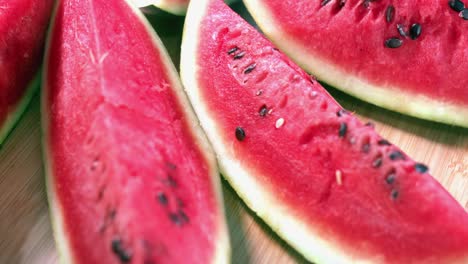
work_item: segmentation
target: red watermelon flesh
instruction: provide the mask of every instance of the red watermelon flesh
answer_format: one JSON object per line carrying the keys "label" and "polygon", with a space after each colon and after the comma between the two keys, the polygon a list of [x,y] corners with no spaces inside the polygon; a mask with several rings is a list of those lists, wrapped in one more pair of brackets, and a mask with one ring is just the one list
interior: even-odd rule
{"label": "red watermelon flesh", "polygon": [[429,174],[426,166],[414,161],[398,148],[379,136],[371,124],[364,124],[340,106],[315,79],[311,78],[254,29],[219,0],[204,0],[189,6],[182,47],[181,62],[182,79],[195,110],[215,150],[223,174],[249,206],[282,237],[310,260],[322,263],[462,263],[468,261],[468,215],[453,197]]}
{"label": "red watermelon flesh", "polygon": [[22,113],[30,100],[34,92],[37,85],[34,81],[39,69],[42,57],[43,46],[50,14],[52,10],[53,4],[53,0],[0,0],[0,108],[0,142],[1,144]]}
{"label": "red watermelon flesh", "polygon": [[188,258],[193,263],[227,262],[229,248],[219,185],[219,180],[213,154],[197,123],[182,89],[173,66],[159,39],[140,13],[122,0],[68,0],[59,2],[49,40],[46,68],[44,75],[43,113],[44,137],[49,193],[57,245],[66,263],[186,263]]}
{"label": "red watermelon flesh", "polygon": [[320,79],[344,91],[375,104],[397,111],[419,117],[462,126],[468,127],[468,90],[466,86],[468,78],[468,20],[462,19],[449,3],[455,1],[439,0],[376,1],[364,0],[245,0],[246,5],[266,35],[297,62]]}

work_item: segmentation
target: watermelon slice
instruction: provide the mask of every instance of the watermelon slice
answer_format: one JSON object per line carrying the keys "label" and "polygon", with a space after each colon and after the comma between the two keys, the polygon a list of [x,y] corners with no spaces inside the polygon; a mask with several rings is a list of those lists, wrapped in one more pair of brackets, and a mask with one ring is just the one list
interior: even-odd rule
{"label": "watermelon slice", "polygon": [[396,111],[421,118],[468,127],[468,90],[466,86],[468,79],[468,21],[462,19],[451,2],[462,2],[443,0],[439,1],[423,0],[404,1],[338,0],[245,0],[246,5],[266,35],[300,65],[318,78],[350,94],[374,104]]}
{"label": "watermelon slice", "polygon": [[0,113],[0,144],[3,142],[26,108],[38,86],[37,75],[41,63],[42,57],[43,46],[50,15],[53,7],[53,0],[0,0]]}
{"label": "watermelon slice", "polygon": [[44,75],[43,114],[44,144],[49,196],[57,244],[65,263],[186,263],[189,255],[192,263],[219,263],[228,261],[229,247],[219,184],[219,178],[214,157],[183,92],[174,68],[159,39],[141,14],[134,10],[123,0],[59,0],[49,41]]}
{"label": "watermelon slice", "polygon": [[338,104],[315,79],[311,78],[220,0],[201,0],[189,6],[183,39],[181,59],[181,74],[186,90],[203,127],[216,152],[222,173],[248,205],[275,231],[308,259],[322,263],[464,263],[468,260],[468,215],[460,205],[428,172],[427,166],[414,161],[398,148],[378,135],[371,124],[364,124]]}

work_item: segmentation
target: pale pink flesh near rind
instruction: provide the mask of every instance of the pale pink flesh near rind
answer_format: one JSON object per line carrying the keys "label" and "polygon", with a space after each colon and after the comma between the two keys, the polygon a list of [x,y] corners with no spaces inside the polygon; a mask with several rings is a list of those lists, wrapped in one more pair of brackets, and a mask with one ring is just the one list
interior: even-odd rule
{"label": "pale pink flesh near rind", "polygon": [[[44,151],[50,203],[57,243],[63,260],[67,263],[121,263],[110,242],[119,236],[122,242],[119,246],[130,254],[132,263],[155,260],[159,263],[176,263],[185,261],[189,255],[195,263],[223,263],[229,260],[229,246],[216,165],[209,146],[184,95],[173,66],[159,39],[139,12],[131,8],[123,1],[113,1],[110,5],[107,1],[96,0],[92,1],[65,1],[60,2],[57,7],[53,26],[49,35],[43,84],[42,111],[44,138]],[[142,83],[134,87],[128,85],[129,81],[135,80],[134,67],[122,67],[130,64],[130,60],[144,63]],[[182,156],[176,167],[161,160],[161,151],[166,151],[167,157]],[[178,212],[183,209],[187,216],[180,218],[177,226],[170,219],[167,210]],[[121,38],[104,31],[110,28],[108,23],[133,30],[113,31]],[[163,189],[169,199],[166,206],[162,204],[157,195]],[[101,49],[112,43],[121,47],[103,52],[95,47],[98,42]],[[117,210],[112,221],[107,222],[109,214],[108,204]],[[161,126],[169,114],[175,118],[170,125]],[[106,193],[101,193],[95,188],[107,183]],[[100,159],[96,161],[93,150],[101,151]],[[129,156],[125,153],[136,149],[140,151]],[[133,49],[127,48],[128,40],[135,45]],[[91,92],[101,101],[96,105],[96,98],[90,97]],[[156,148],[148,154],[148,144]],[[184,177],[171,170],[185,172]],[[155,184],[159,186],[158,190],[149,188]],[[158,146],[158,138],[166,141]],[[170,169],[172,178],[165,174]],[[100,176],[89,171],[100,171]],[[94,138],[87,137],[94,131]],[[80,18],[80,24],[72,23]],[[163,106],[166,112],[158,112]],[[76,71],[80,64],[82,72]],[[163,128],[166,133],[157,133]],[[116,25],[113,20],[122,22]],[[174,132],[178,139],[174,141]]]}
{"label": "pale pink flesh near rind", "polygon": [[[288,9],[272,7],[284,4],[289,1],[276,1],[244,0],[246,5],[266,35],[300,65],[319,79],[354,96],[379,106],[420,118],[466,127],[468,126],[468,92],[464,89],[467,49],[462,46],[467,40],[465,34],[459,33],[468,30],[468,23],[459,18],[446,1],[431,2],[423,0],[392,3],[385,1],[369,1],[369,7],[365,8],[354,1],[347,1],[343,9],[335,15],[330,15],[337,1],[333,1],[319,9],[320,1],[295,1]],[[415,40],[399,36],[396,24],[402,24],[406,31],[412,23],[422,23],[422,35]],[[403,45],[395,50],[384,47],[384,41],[391,37],[400,37],[403,41]],[[386,23],[385,12],[390,3],[395,6],[394,20]],[[353,19],[358,13],[364,17],[356,24]],[[306,22],[301,14],[310,14]],[[302,35],[296,34],[300,28],[304,31]],[[341,30],[341,34],[336,33],[345,27],[349,30]],[[284,19],[287,15],[295,19]],[[348,10],[355,5],[353,11]]]}
{"label": "pale pink flesh near rind", "polygon": [[[181,74],[186,90],[203,127],[215,150],[222,173],[248,205],[276,232],[309,260],[324,263],[463,263],[468,260],[468,215],[456,200],[427,172],[419,173],[422,167],[396,147],[383,140],[372,127],[364,125],[350,113],[340,112],[341,107],[327,92],[249,25],[219,1],[201,0],[189,6],[183,39],[181,59]],[[245,130],[245,138],[236,134],[238,126]],[[264,117],[260,115],[263,104],[269,108]],[[390,174],[396,177],[389,181]]]}
{"label": "pale pink flesh near rind", "polygon": [[0,79],[0,143],[1,145],[17,122],[28,105],[38,87],[37,83],[39,70],[42,58],[42,54],[45,36],[50,14],[52,10],[52,0],[20,0],[12,1],[0,0],[0,72],[2,72]]}

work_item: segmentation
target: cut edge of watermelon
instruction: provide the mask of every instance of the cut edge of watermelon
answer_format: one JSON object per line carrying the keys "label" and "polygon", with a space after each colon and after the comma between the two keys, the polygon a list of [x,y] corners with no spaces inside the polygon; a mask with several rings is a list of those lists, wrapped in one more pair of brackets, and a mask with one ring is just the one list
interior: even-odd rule
{"label": "cut edge of watermelon", "polygon": [[[320,80],[355,97],[380,107],[419,118],[457,126],[468,127],[468,108],[458,104],[443,103],[423,95],[406,92],[397,87],[388,86],[384,87],[375,85],[361,78],[348,74],[344,71],[326,60],[320,58],[319,54],[300,52],[305,49],[301,44],[295,41],[293,37],[280,30],[280,27],[269,12],[267,7],[258,0],[247,1],[243,0],[244,4],[256,21],[263,21],[259,26],[267,37],[277,46],[295,61],[299,65],[304,69],[313,74]],[[340,80],[336,76],[344,76]]]}
{"label": "cut edge of watermelon", "polygon": [[51,16],[49,27],[46,38],[43,67],[42,72],[41,95],[40,101],[41,99],[40,109],[41,113],[42,141],[42,150],[44,166],[46,190],[49,207],[49,212],[55,244],[57,249],[59,259],[61,263],[74,263],[72,253],[69,241],[65,233],[62,214],[62,210],[57,202],[56,196],[53,187],[55,186],[52,174],[52,159],[50,159],[48,137],[48,121],[49,123],[48,112],[46,107],[47,97],[47,89],[45,89],[46,85],[48,59],[50,54],[50,48],[49,50],[51,35],[55,25],[55,18],[59,2],[57,1],[53,9]]}
{"label": "cut edge of watermelon", "polygon": [[[212,0],[201,0],[194,4],[189,4],[186,21],[190,22],[185,24],[181,53],[181,71],[182,81],[194,107],[197,111],[198,116],[206,134],[211,136],[211,143],[216,151],[221,172],[245,203],[278,234],[294,248],[311,261],[322,263],[349,263],[350,259],[364,263],[372,263],[376,260],[363,260],[344,254],[342,250],[334,244],[324,239],[320,239],[318,233],[294,216],[286,205],[276,198],[273,191],[268,191],[268,187],[255,180],[251,175],[257,172],[244,167],[242,163],[238,162],[229,149],[219,136],[221,132],[207,108],[203,103],[203,98],[200,94],[196,75],[197,69],[196,56],[200,40],[199,35],[201,22],[207,11],[208,4]],[[262,210],[267,207],[270,210]],[[314,251],[309,250],[314,247]],[[223,172],[232,172],[228,174]]]}
{"label": "cut edge of watermelon", "polygon": [[[63,225],[62,212],[61,208],[57,205],[55,195],[51,188],[54,186],[52,177],[48,177],[50,169],[47,164],[45,169],[46,173],[46,189],[49,202],[49,212],[51,216],[50,218],[52,223],[53,229],[53,234],[56,242],[55,245],[56,245],[59,257],[61,263],[74,263],[71,253],[68,239],[66,237]],[[43,155],[47,156],[44,150]],[[43,160],[48,160],[45,156]]]}
{"label": "cut edge of watermelon", "polygon": [[[177,97],[183,113],[191,122],[186,122],[190,130],[190,134],[196,139],[196,143],[210,168],[210,175],[216,175],[216,177],[211,177],[213,187],[218,203],[219,215],[216,238],[213,260],[212,263],[229,263],[231,256],[230,242],[227,224],[225,217],[224,199],[221,189],[221,182],[218,171],[216,159],[211,146],[202,129],[190,103],[185,93],[174,65],[161,40],[142,13],[138,11],[138,7],[132,4],[132,0],[125,0],[130,7],[152,37],[154,46],[161,52],[161,58],[165,68],[167,69],[168,76],[171,86]],[[75,263],[69,240],[65,231],[62,209],[53,189],[55,186],[52,170],[53,162],[49,153],[48,134],[49,114],[46,106],[47,100],[46,78],[47,74],[47,67],[50,50],[49,48],[59,2],[57,2],[53,11],[45,47],[44,64],[42,73],[41,96],[42,150],[43,155],[47,195],[50,207],[49,211],[53,229],[53,233],[61,263]]]}
{"label": "cut edge of watermelon", "polygon": [[0,146],[5,142],[9,135],[17,124],[29,105],[34,95],[38,89],[40,81],[40,77],[39,72],[30,83],[22,96],[21,100],[19,101],[13,109],[13,111],[9,112],[0,130]]}

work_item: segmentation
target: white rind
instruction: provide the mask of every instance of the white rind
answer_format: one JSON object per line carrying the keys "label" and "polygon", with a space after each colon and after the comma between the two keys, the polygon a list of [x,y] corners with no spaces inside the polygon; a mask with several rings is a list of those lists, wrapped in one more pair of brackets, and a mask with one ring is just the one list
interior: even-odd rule
{"label": "white rind", "polygon": [[43,151],[44,159],[46,164],[45,169],[47,177],[46,178],[47,193],[49,202],[49,210],[51,217],[52,225],[54,232],[54,237],[59,257],[61,263],[71,264],[75,263],[72,254],[71,248],[67,237],[65,232],[64,223],[62,216],[61,206],[58,204],[57,199],[53,190],[54,183],[53,181],[53,177],[50,177],[51,169],[51,164],[48,164],[48,159],[50,163],[49,155],[46,150]]}
{"label": "white rind", "polygon": [[[187,9],[187,5],[183,4],[177,4],[171,3],[171,0],[129,0],[132,2],[139,8],[148,6],[153,5],[172,14],[182,16],[186,14]],[[234,0],[226,0],[227,4],[228,3],[234,2]]]}
{"label": "white rind", "polygon": [[132,2],[138,7],[143,7],[153,5],[161,9],[173,14],[178,15],[183,15],[185,14],[187,9],[187,5],[183,4],[175,4],[170,2],[172,1],[168,0],[129,0]]}
{"label": "white rind", "polygon": [[[162,42],[156,33],[140,11],[130,2],[134,0],[125,0],[132,9],[135,14],[139,18],[146,28],[148,33],[153,37],[155,47],[160,51],[161,58],[163,62],[173,89],[176,94],[182,110],[187,118],[192,133],[200,150],[211,170],[210,174],[214,191],[216,196],[217,205],[219,209],[219,219],[215,222],[219,225],[218,227],[213,259],[212,263],[229,263],[231,256],[230,244],[223,202],[223,196],[221,190],[221,184],[214,154],[212,149],[203,131],[184,91],[176,70]],[[46,181],[52,225],[61,263],[65,263],[70,264],[75,263],[71,246],[67,236],[61,207],[59,199],[55,195],[55,187],[53,173],[52,174],[53,160],[49,152],[48,131],[49,118],[47,98],[47,87],[46,82],[48,59],[50,55],[50,42],[52,35],[58,3],[54,9],[53,15],[46,45],[45,66],[43,70],[44,79],[42,84],[41,107],[41,113],[43,136],[43,152],[45,165]]]}
{"label": "white rind", "polygon": [[261,218],[279,235],[308,259],[320,263],[342,264],[347,263],[378,263],[383,261],[377,257],[370,259],[361,259],[355,256],[346,254],[332,242],[319,237],[318,231],[302,222],[284,202],[276,198],[275,193],[266,186],[257,180],[258,176],[254,170],[248,167],[237,158],[229,147],[229,143],[222,141],[223,130],[217,126],[216,121],[205,104],[205,100],[201,94],[197,76],[199,68],[197,64],[197,57],[200,38],[199,34],[201,22],[205,15],[210,0],[193,0],[188,9],[186,24],[184,30],[181,54],[181,74],[183,84],[202,125],[216,152],[219,164],[224,176],[234,188],[238,194],[253,211]]}
{"label": "white rind", "polygon": [[312,52],[305,52],[306,48],[304,47],[291,36],[281,30],[281,28],[269,12],[267,7],[262,2],[266,0],[243,0],[246,6],[262,30],[276,45],[293,59],[297,63],[307,71],[314,74],[317,78],[343,91],[356,97],[381,107],[420,118],[459,126],[468,127],[468,107],[435,100],[435,99],[409,92],[403,87],[396,87],[389,84],[382,86],[376,85],[364,79],[348,73],[332,62],[321,58],[319,54],[315,54]]}

